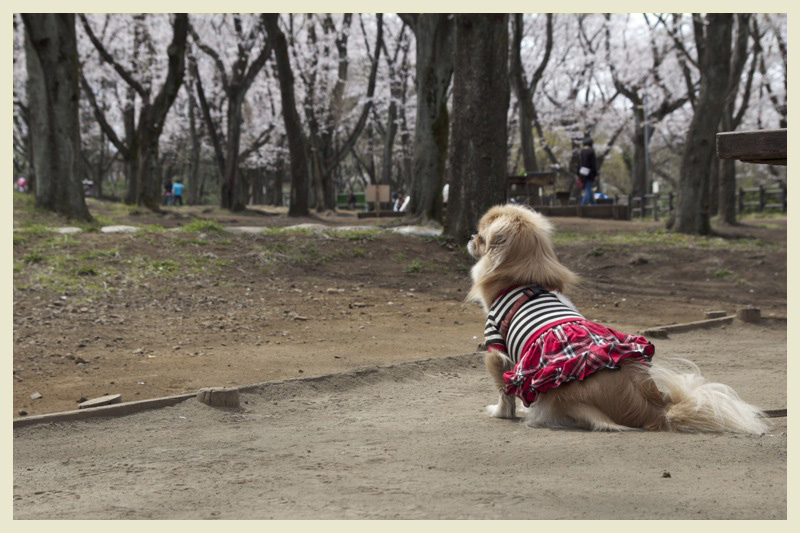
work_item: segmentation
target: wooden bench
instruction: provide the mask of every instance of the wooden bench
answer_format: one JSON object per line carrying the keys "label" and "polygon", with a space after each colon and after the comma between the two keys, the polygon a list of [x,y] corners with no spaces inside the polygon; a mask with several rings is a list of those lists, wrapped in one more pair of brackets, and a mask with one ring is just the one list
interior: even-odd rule
{"label": "wooden bench", "polygon": [[787,166],[787,129],[745,131],[739,132],[723,132],[716,135],[717,156],[721,159],[735,159],[743,162]]}
{"label": "wooden bench", "polygon": [[525,196],[525,201],[521,203],[529,203],[529,200],[533,195],[530,187],[539,187],[554,186],[556,179],[556,172],[552,171],[541,171],[537,172],[530,172],[522,176],[507,176],[506,199],[507,201],[514,197]]}

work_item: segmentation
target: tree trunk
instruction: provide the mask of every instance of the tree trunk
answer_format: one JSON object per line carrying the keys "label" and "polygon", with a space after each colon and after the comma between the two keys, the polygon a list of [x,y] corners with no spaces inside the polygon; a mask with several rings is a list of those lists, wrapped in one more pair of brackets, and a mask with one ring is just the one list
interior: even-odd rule
{"label": "tree trunk", "polygon": [[286,39],[283,33],[278,26],[278,14],[271,13],[262,15],[275,55],[275,59],[278,70],[284,121],[289,147],[291,174],[291,184],[289,216],[308,216],[308,184],[309,172],[305,137],[300,119],[296,109],[294,89],[294,78],[290,64]]}
{"label": "tree trunk", "polygon": [[647,168],[646,161],[649,137],[645,136],[644,126],[646,118],[641,107],[634,102],[633,115],[634,113],[634,123],[633,146],[634,149],[631,173],[631,192],[633,196],[641,196],[648,193],[647,186]]}
{"label": "tree trunk", "polygon": [[187,188],[187,203],[190,205],[195,205],[199,203],[199,183],[198,185],[201,144],[200,136],[198,132],[195,111],[197,106],[194,97],[192,86],[186,86],[189,97],[189,109],[190,129],[191,149]]}
{"label": "tree trunk", "polygon": [[[526,173],[535,172],[539,170],[535,152],[533,133],[533,111],[532,94],[527,82],[521,57],[521,46],[523,35],[523,14],[519,13],[514,15],[513,22],[513,41],[511,49],[511,55],[510,70],[513,89],[519,103],[519,111],[518,115],[520,140],[520,149]],[[530,201],[534,205],[539,204],[539,187],[535,187]]]}
{"label": "tree trunk", "polygon": [[[741,77],[748,58],[748,42],[751,34],[750,29],[751,14],[737,14],[737,31],[735,44],[732,55],[731,70],[728,87],[728,93],[722,119],[722,131],[735,131],[742,119],[749,102],[753,78],[757,63],[758,45],[754,47],[753,56],[750,70],[747,77],[741,105],[737,112],[735,105]],[[718,191],[712,188],[711,193],[716,200],[716,206],[712,206],[712,213],[718,213],[720,222],[725,224],[732,225],[736,224],[736,165],[734,160],[718,161],[719,169]]]}
{"label": "tree trunk", "polygon": [[36,176],[36,205],[73,219],[92,220],[82,193],[82,166],[79,118],[79,85],[77,45],[74,14],[23,14],[26,38],[26,65],[28,73],[29,104],[31,116],[30,127]]}
{"label": "tree trunk", "polygon": [[729,14],[708,14],[706,18],[703,52],[700,58],[701,85],[699,97],[689,129],[680,167],[679,194],[676,217],[676,230],[682,233],[706,235],[711,233],[708,204],[709,188],[708,175],[712,157],[715,157],[715,138],[723,111],[727,89],[730,69],[732,24],[733,16]]}
{"label": "tree trunk", "polygon": [[245,206],[239,172],[239,157],[242,119],[241,110],[244,93],[232,87],[229,93],[227,116],[227,129],[224,164],[224,173],[222,177],[221,196],[221,207],[235,212],[243,210]]}
{"label": "tree trunk", "polygon": [[123,118],[127,152],[127,157],[124,157],[124,167],[126,182],[126,190],[125,203],[129,205],[136,205],[137,178],[138,174],[138,142],[136,136],[134,99],[135,98],[133,89],[129,88],[127,92],[128,99],[126,107],[123,112]]}
{"label": "tree trunk", "polygon": [[395,99],[399,95],[399,91],[392,90],[392,99],[389,106],[387,115],[387,125],[384,138],[381,168],[381,177],[380,182],[384,184],[388,184],[392,183],[392,172],[393,150],[396,134],[398,129],[396,121],[397,117],[397,107]]}
{"label": "tree trunk", "polygon": [[451,179],[445,232],[461,243],[467,242],[480,217],[490,206],[503,201],[506,181],[507,116],[510,92],[508,74],[508,14],[457,14],[455,18],[455,42],[453,88],[453,143],[450,162]]}
{"label": "tree trunk", "polygon": [[442,220],[442,190],[449,139],[449,118],[447,108],[447,92],[453,72],[453,57],[454,25],[451,16],[446,14],[419,14],[411,27],[416,35],[416,82],[417,104],[411,194],[411,212],[423,219]]}
{"label": "tree trunk", "polygon": [[717,213],[718,207],[718,201],[720,188],[721,172],[720,159],[715,156],[712,157],[710,162],[708,183],[709,187],[709,196],[708,200],[709,210],[709,215],[711,216],[715,213]]}

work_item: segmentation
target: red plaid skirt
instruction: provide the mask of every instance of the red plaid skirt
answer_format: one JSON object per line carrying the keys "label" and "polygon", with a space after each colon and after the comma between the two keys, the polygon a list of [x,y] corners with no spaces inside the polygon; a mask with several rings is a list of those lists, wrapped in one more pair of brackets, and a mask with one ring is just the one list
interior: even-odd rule
{"label": "red plaid skirt", "polygon": [[621,333],[599,324],[585,320],[579,320],[560,324],[544,331],[524,348],[519,361],[511,371],[505,373],[506,393],[519,396],[526,407],[535,401],[539,395],[562,384],[576,379],[582,380],[601,368],[616,369],[622,359],[631,358],[639,360],[648,366],[655,350],[654,346],[643,337]]}

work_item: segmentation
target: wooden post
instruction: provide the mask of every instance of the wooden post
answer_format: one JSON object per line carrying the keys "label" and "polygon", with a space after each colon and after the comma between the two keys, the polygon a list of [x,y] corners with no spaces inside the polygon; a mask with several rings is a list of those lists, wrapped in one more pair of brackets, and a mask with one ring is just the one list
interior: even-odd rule
{"label": "wooden post", "polygon": [[787,188],[786,183],[782,183],[781,187],[782,193],[782,209],[785,214],[787,211]]}
{"label": "wooden post", "polygon": [[744,191],[740,186],[739,191],[737,207],[738,205],[738,213],[741,213],[740,214],[744,212]]}
{"label": "wooden post", "polygon": [[658,221],[659,201],[659,195],[660,194],[656,193],[653,196],[653,214],[654,220]]}
{"label": "wooden post", "polygon": [[765,209],[765,189],[763,185],[759,185],[759,212],[763,212]]}

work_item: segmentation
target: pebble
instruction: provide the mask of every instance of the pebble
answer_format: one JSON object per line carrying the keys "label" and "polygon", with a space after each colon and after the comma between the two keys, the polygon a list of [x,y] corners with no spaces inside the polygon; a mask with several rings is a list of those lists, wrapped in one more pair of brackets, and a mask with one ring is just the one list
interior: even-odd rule
{"label": "pebble", "polygon": [[37,392],[34,393],[30,395],[30,397],[33,400],[40,399],[43,397],[41,393]]}

